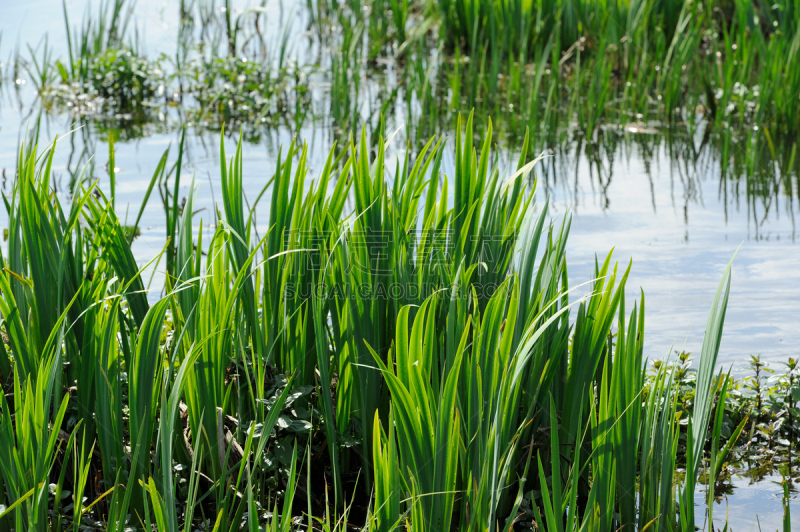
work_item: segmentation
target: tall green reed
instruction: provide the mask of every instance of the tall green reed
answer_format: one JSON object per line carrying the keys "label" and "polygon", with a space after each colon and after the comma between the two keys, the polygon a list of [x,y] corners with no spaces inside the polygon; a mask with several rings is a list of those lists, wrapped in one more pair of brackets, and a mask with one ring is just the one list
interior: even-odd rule
{"label": "tall green reed", "polygon": [[[35,149],[21,152],[18,181],[6,203],[10,219],[9,256],[0,275],[0,301],[6,335],[1,371],[14,381],[2,405],[3,501],[19,530],[41,529],[52,507],[59,526],[77,526],[88,514],[104,518],[115,527],[191,528],[204,519],[213,529],[290,530],[304,496],[306,518],[332,530],[360,496],[364,522],[377,531],[397,528],[510,530],[524,499],[532,507],[539,527],[558,530],[636,528],[675,529],[693,523],[695,487],[701,468],[718,471],[732,446],[720,436],[720,409],[728,385],[713,373],[731,280],[729,265],[709,322],[688,429],[683,429],[672,370],[665,364],[653,381],[644,381],[644,297],[627,313],[624,293],[630,266],[621,271],[609,254],[597,265],[586,296],[571,302],[566,258],[569,218],[552,221],[547,202],[536,203],[528,136],[517,164],[505,173],[491,155],[492,127],[477,144],[471,115],[453,140],[455,158],[451,176],[441,170],[447,141],[433,138],[414,156],[395,161],[391,180],[383,136],[351,138],[343,150],[332,149],[317,179],[308,180],[308,146],[292,143],[254,204],[244,206],[241,143],[230,160],[221,149],[222,205],[210,236],[195,215],[194,183],[183,206],[168,188],[170,176],[179,184],[183,142],[171,170],[166,152],[148,187],[168,191],[163,195],[171,240],[150,264],[169,254],[163,296],[146,292],[139,262],[109,200],[95,187],[78,189],[66,213],[49,186],[54,145],[41,159]],[[47,488],[56,458],[70,464],[73,475],[58,474],[57,491],[75,493],[70,516]],[[270,202],[267,233],[259,234],[254,211],[265,194]],[[75,409],[68,412],[68,389],[73,389]],[[68,414],[73,433],[59,431]],[[312,423],[292,421],[306,411]],[[279,374],[292,376],[281,389]]]}

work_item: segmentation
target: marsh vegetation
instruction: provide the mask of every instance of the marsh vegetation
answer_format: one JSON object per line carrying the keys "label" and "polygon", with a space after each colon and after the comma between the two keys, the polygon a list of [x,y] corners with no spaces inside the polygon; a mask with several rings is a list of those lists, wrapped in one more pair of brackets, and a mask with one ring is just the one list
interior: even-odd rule
{"label": "marsh vegetation", "polygon": [[[176,16],[170,52],[148,53],[133,3],[111,0],[87,10],[80,24],[62,4],[66,43],[19,46],[3,71],[3,89],[20,102],[32,98],[17,146],[3,176],[6,232],[0,257],[0,530],[26,530],[425,530],[738,530],[718,504],[736,493],[735,478],[776,482],[773,522],[790,531],[800,425],[800,372],[795,355],[783,363],[752,356],[743,370],[721,362],[720,350],[738,262],[731,258],[694,328],[703,338],[699,350],[650,357],[644,292],[629,285],[634,265],[608,249],[594,249],[590,271],[577,281],[567,259],[574,218],[548,199],[560,172],[585,160],[607,208],[616,154],[634,150],[648,169],[665,153],[680,172],[714,167],[727,221],[730,189],[756,213],[756,236],[771,212],[793,220],[799,193],[795,139],[800,127],[800,4],[744,1],[420,0],[313,0],[280,7],[200,0],[167,3]],[[145,158],[148,177],[131,184],[118,164],[125,145],[161,135],[173,141]],[[267,145],[271,158],[256,177],[247,170],[250,147]],[[51,140],[52,117],[67,117],[65,136]],[[214,166],[198,173],[198,143]]]}

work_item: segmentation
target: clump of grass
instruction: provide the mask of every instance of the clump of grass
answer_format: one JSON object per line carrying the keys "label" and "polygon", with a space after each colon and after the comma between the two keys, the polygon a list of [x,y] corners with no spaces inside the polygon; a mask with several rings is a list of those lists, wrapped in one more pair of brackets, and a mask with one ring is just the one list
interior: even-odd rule
{"label": "clump of grass", "polygon": [[109,106],[125,110],[144,105],[148,101],[155,97],[160,87],[163,93],[163,73],[159,66],[142,57],[137,55],[128,48],[108,50],[103,54],[92,59],[89,64],[88,75],[92,88],[103,98],[109,102]]}
{"label": "clump of grass", "polygon": [[165,77],[159,65],[145,58],[139,57],[128,48],[106,50],[103,54],[89,59],[85,80],[73,80],[65,68],[58,63],[60,77],[57,83],[41,88],[40,92],[46,108],[56,107],[67,110],[74,115],[98,117],[109,115],[139,122],[145,121],[148,115],[152,115],[156,97],[164,92]]}
{"label": "clump of grass", "polygon": [[[21,150],[13,196],[6,203],[9,220],[8,256],[0,264],[0,310],[4,335],[0,348],[0,456],[11,459],[0,461],[0,521],[13,518],[17,530],[74,528],[102,520],[114,528],[292,530],[314,521],[330,528],[465,530],[509,530],[522,515],[547,530],[693,529],[695,485],[704,472],[713,486],[737,438],[721,436],[731,379],[715,370],[732,272],[728,266],[712,307],[690,401],[679,402],[681,373],[666,363],[650,381],[644,361],[644,298],[626,306],[625,288],[630,266],[621,269],[610,253],[596,265],[588,295],[570,303],[566,251],[570,217],[548,222],[548,203],[535,204],[526,135],[518,162],[506,173],[491,160],[492,131],[489,125],[478,146],[471,116],[457,128],[452,176],[442,172],[445,143],[433,137],[415,156],[386,165],[383,137],[371,143],[365,133],[329,155],[316,180],[308,180],[308,146],[293,143],[281,153],[264,200],[269,202],[268,233],[259,235],[243,198],[242,144],[230,158],[220,142],[222,201],[210,234],[194,209],[194,184],[185,204],[178,203],[184,142],[173,165],[169,149],[161,158],[133,226],[122,226],[112,198],[78,182],[68,210],[49,188],[54,145],[40,158],[35,147]],[[166,210],[168,243],[152,262],[166,264],[165,283],[151,299],[130,245],[145,206],[157,183]],[[337,514],[353,521],[335,525]]]}
{"label": "clump of grass", "polygon": [[295,110],[310,107],[310,96],[307,79],[309,74],[300,68],[274,67],[267,61],[255,61],[242,57],[226,56],[196,62],[192,70],[188,92],[199,104],[199,108],[194,114],[193,120],[207,127],[214,129],[224,125],[232,130],[242,128],[250,129],[266,123],[274,124],[284,120],[287,115],[293,115]]}
{"label": "clump of grass", "polygon": [[125,37],[131,10],[123,0],[115,0],[100,6],[99,16],[93,20],[87,12],[81,28],[71,28],[65,5],[64,16],[68,37],[68,58],[53,62],[43,59],[40,68],[43,72],[55,71],[55,76],[41,75],[38,89],[45,107],[66,110],[75,115],[101,118],[110,116],[116,119],[142,123],[152,119],[156,113],[152,109],[158,96],[164,95],[166,76],[159,61],[153,61],[146,57],[135,42]]}

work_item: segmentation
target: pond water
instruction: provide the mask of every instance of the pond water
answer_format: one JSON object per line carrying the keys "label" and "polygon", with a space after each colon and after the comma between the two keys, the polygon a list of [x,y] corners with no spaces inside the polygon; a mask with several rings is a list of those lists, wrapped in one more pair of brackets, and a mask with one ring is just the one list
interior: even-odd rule
{"label": "pond water", "polygon": [[[734,475],[731,480],[732,495],[717,497],[713,507],[713,520],[715,528],[722,529],[727,521],[730,530],[737,532],[745,532],[778,531],[783,529],[782,480],[780,476],[769,476],[756,482],[743,475]],[[706,504],[706,492],[697,492],[695,502],[698,507],[704,508]],[[702,528],[708,529],[707,517],[698,514],[698,520],[696,524]],[[797,496],[795,492],[794,496],[790,495],[790,505],[792,510],[797,507]]]}
{"label": "pond water", "polygon": [[[797,227],[800,214],[800,181],[796,175],[780,176],[778,170],[746,177],[723,172],[720,155],[703,144],[702,125],[699,131],[661,134],[648,127],[598,131],[600,151],[580,144],[553,146],[542,140],[536,147],[552,153],[534,172],[538,180],[537,197],[541,205],[549,195],[554,221],[569,213],[573,223],[567,250],[570,282],[575,285],[591,278],[596,254],[601,260],[611,249],[622,266],[634,261],[627,288],[629,298],[637,297],[640,287],[646,295],[646,357],[660,360],[676,349],[699,353],[707,314],[722,272],[735,252],[732,286],[719,362],[740,371],[751,354],[759,354],[777,370],[783,360],[800,355],[800,240]],[[30,46],[42,53],[45,35],[56,56],[64,55],[66,35],[60,0],[34,0],[3,3],[0,55],[4,62],[0,106],[0,168],[11,177],[20,144],[41,115],[40,143],[83,126],[61,142],[53,162],[64,190],[72,174],[93,155],[95,177],[108,190],[106,134],[95,124],[58,112],[41,113],[32,78],[23,68],[14,76],[14,50]],[[244,186],[247,197],[254,200],[273,173],[280,145],[288,146],[294,135],[309,144],[310,179],[317,175],[337,135],[327,112],[331,100],[325,77],[312,78],[309,106],[316,118],[303,121],[299,129],[283,125],[264,129],[257,141],[244,143]],[[180,139],[181,110],[166,106],[157,120],[130,139],[116,141],[117,207],[121,218],[134,218],[162,152]],[[219,134],[190,127],[187,131],[184,175],[196,177],[197,204],[205,223],[212,223],[214,199],[220,200]],[[284,32],[290,35],[287,54],[300,62],[327,64],[327,52],[308,34],[305,2],[267,2],[266,41],[276,46]],[[728,500],[733,530],[759,530],[753,513],[757,511],[763,531],[781,527],[780,485],[768,480],[752,485],[740,478]],[[173,1],[141,0],[135,4],[132,23],[150,57],[173,56],[178,45],[178,9]],[[165,221],[160,202],[154,194],[144,212],[141,236],[134,241],[134,253],[143,265],[164,247]],[[387,131],[400,128],[388,153],[402,157],[408,137],[400,111],[387,121]],[[500,138],[497,160],[506,169],[515,164],[517,146]],[[72,23],[78,23],[86,9],[86,1],[72,0],[65,3]],[[451,142],[442,169],[451,176],[454,162]],[[370,84],[366,82],[361,109],[370,107]],[[681,146],[694,146],[694,158],[675,148],[676,137]],[[228,153],[233,153],[235,139],[225,137]],[[189,193],[189,179],[183,179],[182,197]],[[725,506],[716,507],[716,517],[725,516]],[[249,6],[236,1],[235,13]],[[8,225],[3,210],[0,226]]]}

